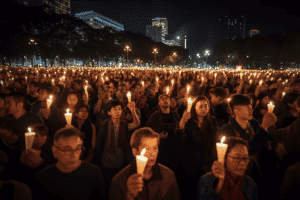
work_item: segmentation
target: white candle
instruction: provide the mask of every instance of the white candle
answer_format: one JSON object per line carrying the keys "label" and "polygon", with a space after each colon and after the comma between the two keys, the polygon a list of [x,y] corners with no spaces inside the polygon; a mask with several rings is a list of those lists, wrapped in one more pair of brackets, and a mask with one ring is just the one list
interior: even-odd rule
{"label": "white candle", "polygon": [[286,93],[284,92],[282,92],[282,97],[284,97]]}
{"label": "white candle", "polygon": [[169,86],[167,86],[166,90],[166,94],[169,94]]}
{"label": "white candle", "polygon": [[191,89],[189,85],[187,87],[187,94],[189,94],[190,89]]}
{"label": "white candle", "polygon": [[65,115],[66,120],[68,125],[71,125],[72,117],[72,113],[69,113],[69,110],[71,109],[67,109]]}
{"label": "white candle", "polygon": [[129,102],[131,102],[131,92],[129,92],[127,93],[128,101]]}
{"label": "white candle", "polygon": [[187,111],[190,112],[191,110],[191,106],[192,108],[193,101],[191,97],[189,97],[188,100],[188,104]]}
{"label": "white candle", "polygon": [[171,83],[172,81],[172,86],[174,86],[174,79],[172,79],[172,80]]}
{"label": "white candle", "polygon": [[260,87],[262,85],[263,81],[264,80],[260,80],[259,85]]}
{"label": "white candle", "polygon": [[272,101],[268,104],[268,111],[269,113],[273,113],[274,108],[275,106]]}
{"label": "white candle", "polygon": [[52,106],[53,99],[52,101],[52,96],[51,94],[48,100],[47,98],[47,108],[50,108],[51,104]]}
{"label": "white candle", "polygon": [[144,170],[146,166],[148,159],[148,158],[144,156],[144,155],[146,151],[146,149],[143,149],[141,153],[141,155],[137,155],[136,158],[137,169],[137,173],[142,174],[144,173]]}
{"label": "white candle", "polygon": [[227,144],[224,144],[224,142],[226,138],[224,135],[221,140],[221,143],[216,143],[217,153],[219,163],[220,162],[224,164],[225,156],[228,146]]}
{"label": "white candle", "polygon": [[29,132],[25,133],[25,141],[26,149],[31,149],[31,148],[33,144],[34,138],[36,133],[35,132],[31,132],[31,128],[29,126],[28,131]]}
{"label": "white candle", "polygon": [[141,81],[142,87],[144,87],[144,81]]}

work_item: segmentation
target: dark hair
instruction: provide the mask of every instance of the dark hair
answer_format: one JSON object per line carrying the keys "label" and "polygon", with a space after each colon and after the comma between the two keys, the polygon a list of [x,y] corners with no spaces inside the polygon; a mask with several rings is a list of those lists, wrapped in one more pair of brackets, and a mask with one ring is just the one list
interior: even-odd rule
{"label": "dark hair", "polygon": [[78,136],[82,141],[83,139],[82,134],[78,128],[72,127],[67,127],[69,128],[63,127],[65,128],[62,128],[55,132],[53,139],[54,143],[55,143],[61,138],[68,138],[74,136]]}
{"label": "dark hair", "polygon": [[38,92],[42,90],[46,90],[47,94],[50,94],[52,92],[50,88],[45,86],[41,86],[40,88],[39,86]]}
{"label": "dark hair", "polygon": [[46,135],[48,136],[49,131],[47,126],[44,124],[36,124],[32,126],[32,130],[35,132],[40,134],[41,135]]}
{"label": "dark hair", "polygon": [[[224,143],[228,145],[227,150],[225,156],[224,162],[225,164],[227,160],[227,156],[230,151],[237,145],[240,144],[246,146],[246,147],[248,151],[249,154],[249,145],[247,141],[243,139],[238,137],[234,137],[230,136],[231,137],[226,137],[226,139]],[[226,168],[226,163],[225,166]]]}
{"label": "dark hair", "polygon": [[278,107],[282,108],[281,109],[286,111],[290,109],[289,105],[287,104],[291,104],[293,103],[297,100],[300,95],[297,93],[287,93],[282,99]]}
{"label": "dark hair", "polygon": [[213,89],[213,93],[216,97],[220,97],[224,99],[225,97],[226,99],[227,94],[225,89],[220,87],[217,87]]}
{"label": "dark hair", "polygon": [[[196,105],[199,101],[204,100],[208,103],[208,107],[210,108],[210,103],[209,101],[205,96],[201,95],[199,96],[197,96],[192,105],[191,110],[191,118],[196,122],[198,121],[197,116],[196,109]],[[211,123],[211,115],[209,111],[208,114],[204,117],[203,124],[203,125],[207,125]]]}
{"label": "dark hair", "polygon": [[115,107],[120,105],[122,109],[122,103],[120,101],[116,100],[111,100],[109,103],[109,107],[108,105],[109,109],[107,110],[111,111],[111,109]]}
{"label": "dark hair", "polygon": [[160,137],[158,133],[155,132],[155,131],[148,127],[142,127],[144,128],[140,128],[134,131],[131,137],[130,141],[130,145],[132,149],[134,149],[132,148],[138,149],[141,143],[142,138],[146,137],[151,138],[157,138],[158,144],[159,146],[160,141]]}
{"label": "dark hair", "polygon": [[0,125],[0,129],[2,129],[12,131],[14,129],[15,125],[15,119],[13,115],[8,115],[6,116],[1,120]]}
{"label": "dark hair", "polygon": [[233,114],[233,110],[234,106],[245,105],[252,105],[251,103],[251,99],[248,97],[244,95],[238,94],[236,94],[232,96],[230,102],[229,100],[229,105],[231,109],[231,110]]}
{"label": "dark hair", "polygon": [[6,98],[11,97],[12,97],[16,104],[21,103],[23,103],[23,108],[26,108],[27,106],[27,100],[25,94],[21,92],[12,92],[8,94],[7,94]]}

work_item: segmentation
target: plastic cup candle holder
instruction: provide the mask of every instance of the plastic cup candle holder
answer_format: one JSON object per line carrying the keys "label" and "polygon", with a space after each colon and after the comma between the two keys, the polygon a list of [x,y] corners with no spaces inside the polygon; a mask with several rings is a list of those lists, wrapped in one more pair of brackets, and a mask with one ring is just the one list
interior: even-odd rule
{"label": "plastic cup candle holder", "polygon": [[227,144],[224,144],[224,142],[226,138],[227,137],[223,136],[220,143],[216,143],[217,153],[218,161],[224,164],[225,156],[228,146]]}
{"label": "plastic cup candle holder", "polygon": [[128,92],[127,94],[128,102],[131,102],[131,92]]}
{"label": "plastic cup candle holder", "polygon": [[49,99],[47,99],[47,108],[51,108],[49,107],[51,106],[53,101],[52,98],[54,96],[50,95]]}
{"label": "plastic cup candle holder", "polygon": [[268,107],[268,111],[269,113],[273,113],[274,108],[275,106],[272,101],[267,105]]}
{"label": "plastic cup candle holder", "polygon": [[193,101],[191,97],[189,97],[188,100],[188,104],[187,111],[190,112],[191,110],[191,106],[192,108]]}
{"label": "plastic cup candle holder", "polygon": [[148,160],[148,158],[144,156],[144,155],[146,151],[146,149],[143,149],[141,153],[141,155],[137,155],[136,157],[137,171],[138,174],[143,174]]}
{"label": "plastic cup candle holder", "polygon": [[25,141],[26,149],[31,149],[31,148],[33,144],[34,138],[36,133],[31,131],[31,127],[29,127],[28,130],[29,131],[25,133]]}
{"label": "plastic cup candle holder", "polygon": [[65,115],[66,120],[68,125],[71,125],[72,117],[72,113],[69,113],[70,109],[67,109]]}

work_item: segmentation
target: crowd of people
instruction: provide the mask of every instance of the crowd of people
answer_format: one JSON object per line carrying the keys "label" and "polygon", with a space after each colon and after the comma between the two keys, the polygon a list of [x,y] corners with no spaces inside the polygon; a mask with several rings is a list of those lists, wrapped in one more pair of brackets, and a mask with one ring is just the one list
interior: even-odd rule
{"label": "crowd of people", "polygon": [[[1,199],[35,199],[81,199],[139,200],[150,199],[157,200],[204,199],[295,199],[300,188],[300,129],[299,125],[300,99],[300,77],[298,71],[250,70],[208,70],[123,68],[117,67],[85,68],[71,67],[39,68],[2,66],[0,74],[0,191]],[[141,155],[142,150],[146,150],[144,155],[148,160],[143,174],[137,172],[136,156]],[[224,161],[219,160],[216,145],[225,135],[227,147]],[[31,148],[26,148],[25,135],[29,127],[36,133]],[[70,124],[65,117],[67,110],[73,115]],[[274,110],[267,108],[270,101],[275,105]]]}

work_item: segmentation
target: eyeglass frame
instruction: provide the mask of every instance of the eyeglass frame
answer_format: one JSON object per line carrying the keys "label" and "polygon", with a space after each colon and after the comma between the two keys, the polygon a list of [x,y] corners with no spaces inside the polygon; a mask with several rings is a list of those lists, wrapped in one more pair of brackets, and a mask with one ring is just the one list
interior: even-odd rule
{"label": "eyeglass frame", "polygon": [[250,161],[250,157],[244,157],[244,158],[229,156],[228,154],[228,157],[231,157],[234,163],[238,164],[242,162],[240,161],[244,161],[245,163],[249,163]]}
{"label": "eyeglass frame", "polygon": [[[79,151],[79,148],[75,149],[71,149],[67,150],[62,149],[56,145],[53,146],[55,147],[61,151],[66,154],[72,154],[70,153],[75,152],[76,154],[76,151]],[[81,153],[85,150],[85,147],[82,145],[80,149]]]}

